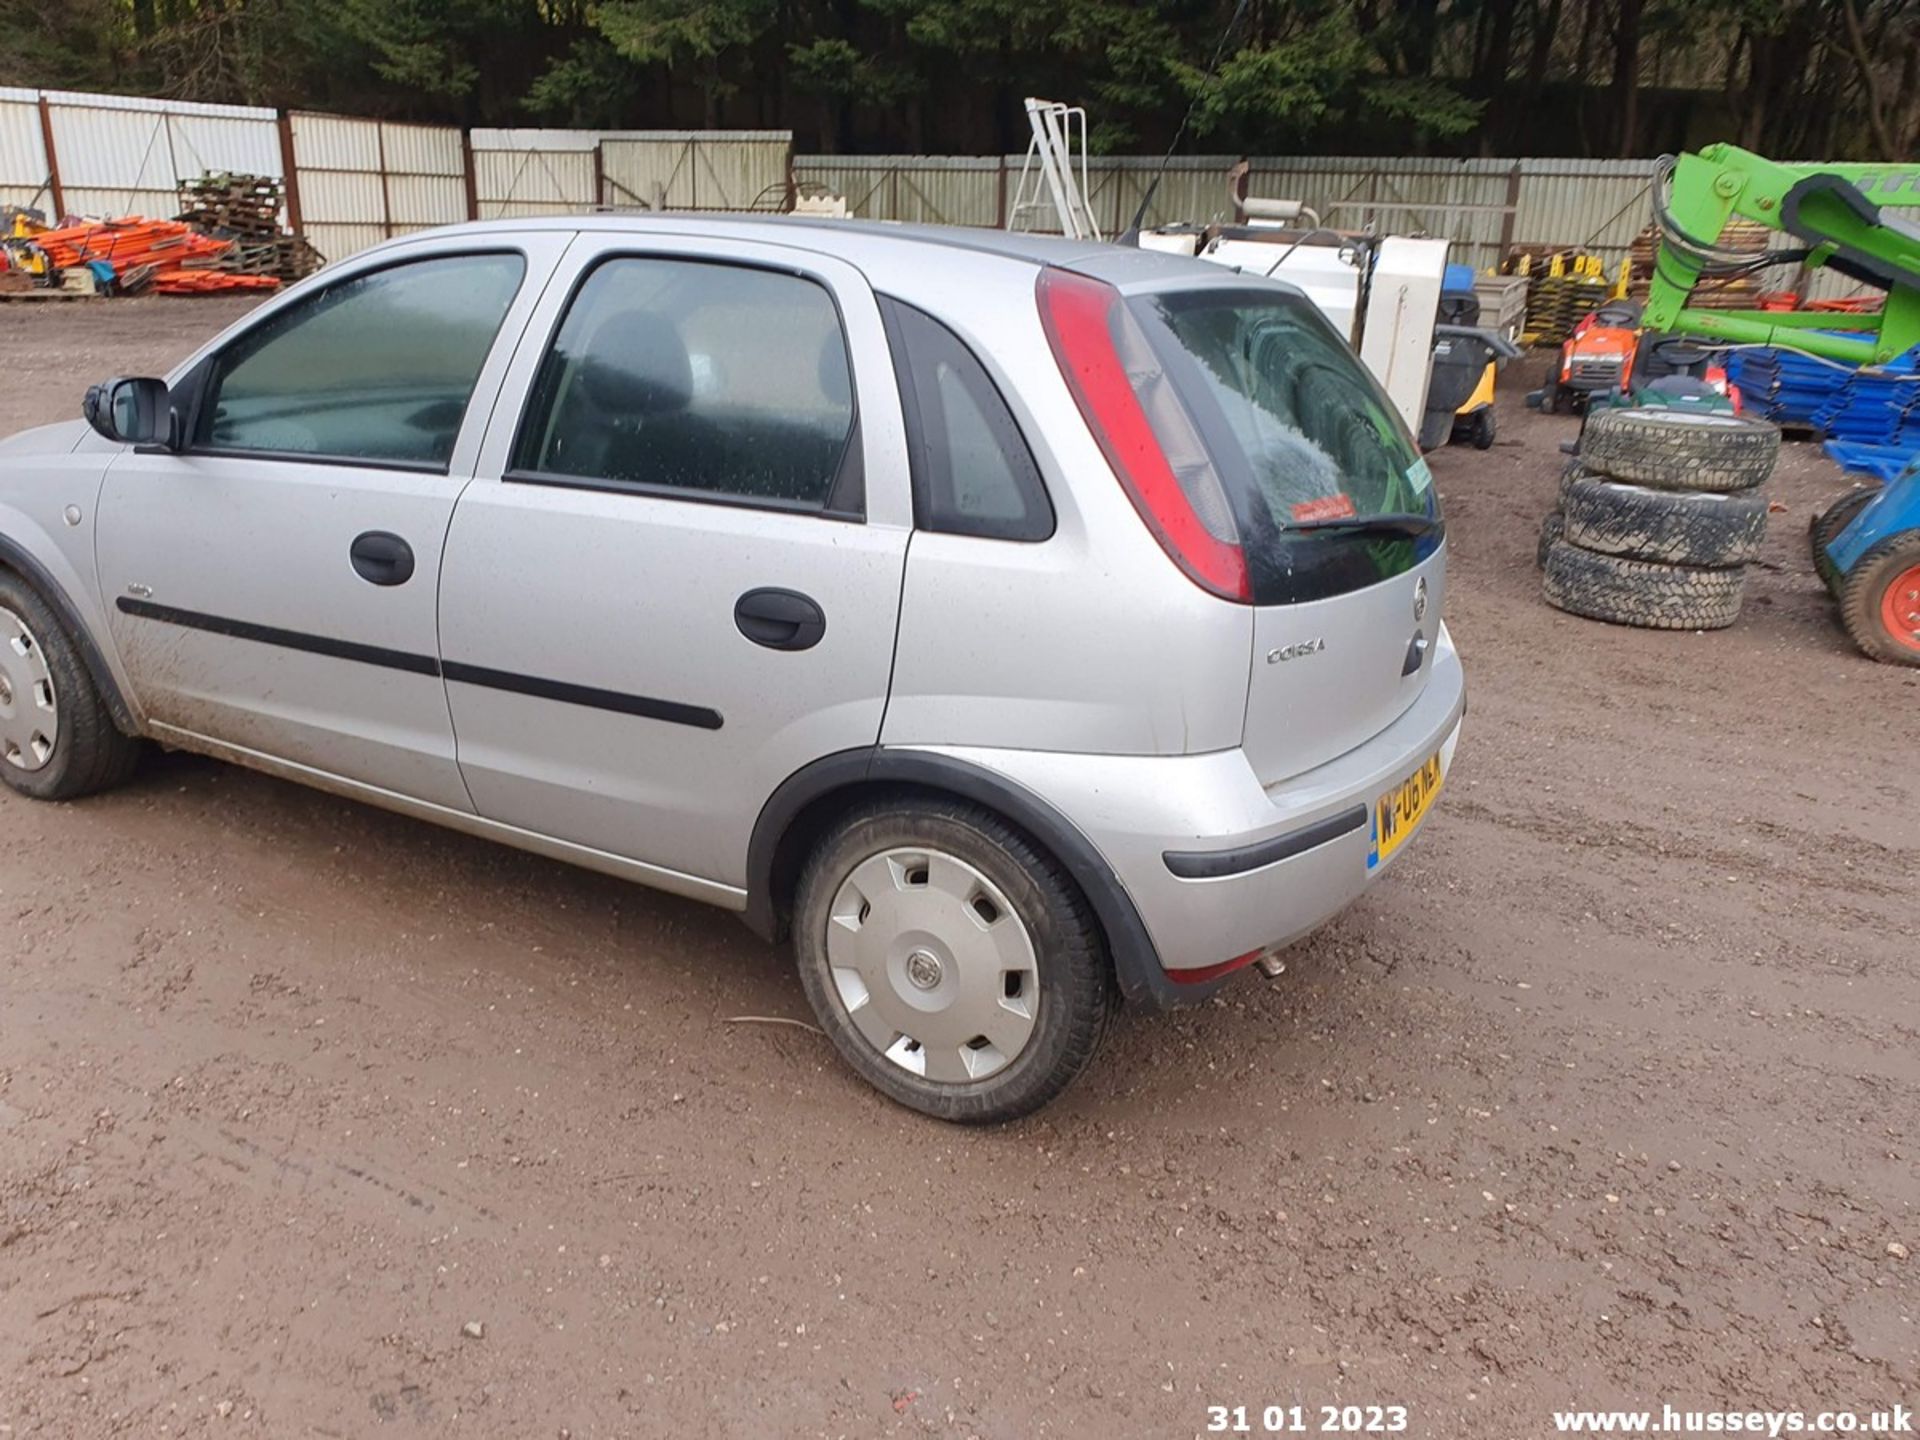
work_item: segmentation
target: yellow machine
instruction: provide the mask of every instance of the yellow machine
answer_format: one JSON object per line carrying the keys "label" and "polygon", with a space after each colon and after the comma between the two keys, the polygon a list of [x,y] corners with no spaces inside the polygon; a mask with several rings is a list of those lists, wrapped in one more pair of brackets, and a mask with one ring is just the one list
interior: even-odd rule
{"label": "yellow machine", "polygon": [[46,254],[35,241],[35,237],[48,228],[25,212],[17,209],[11,212],[6,235],[0,239],[0,257],[4,257],[4,268],[40,277],[46,277],[52,268]]}

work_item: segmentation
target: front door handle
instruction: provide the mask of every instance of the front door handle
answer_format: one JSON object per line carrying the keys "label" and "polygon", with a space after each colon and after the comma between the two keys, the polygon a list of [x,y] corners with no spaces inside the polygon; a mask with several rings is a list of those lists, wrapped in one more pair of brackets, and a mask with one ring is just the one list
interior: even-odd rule
{"label": "front door handle", "polygon": [[740,596],[734,609],[735,624],[742,634],[753,643],[776,650],[795,651],[812,648],[824,636],[826,623],[823,611],[810,597],[795,591],[776,588],[759,588]]}
{"label": "front door handle", "polygon": [[383,586],[396,586],[406,583],[414,574],[416,566],[414,551],[404,539],[388,532],[370,531],[357,536],[350,547],[350,560],[355,573],[370,583]]}

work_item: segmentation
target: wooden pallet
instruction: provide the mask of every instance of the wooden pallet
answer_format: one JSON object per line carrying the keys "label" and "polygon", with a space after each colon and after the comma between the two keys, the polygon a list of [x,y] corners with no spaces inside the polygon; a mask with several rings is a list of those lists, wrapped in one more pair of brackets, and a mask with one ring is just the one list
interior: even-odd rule
{"label": "wooden pallet", "polygon": [[279,218],[285,190],[280,180],[270,177],[214,172],[179,186],[180,210],[178,218],[204,235],[231,242],[229,250],[206,266],[232,275],[273,278],[285,282],[297,281],[319,268],[325,261],[301,235],[282,229]]}

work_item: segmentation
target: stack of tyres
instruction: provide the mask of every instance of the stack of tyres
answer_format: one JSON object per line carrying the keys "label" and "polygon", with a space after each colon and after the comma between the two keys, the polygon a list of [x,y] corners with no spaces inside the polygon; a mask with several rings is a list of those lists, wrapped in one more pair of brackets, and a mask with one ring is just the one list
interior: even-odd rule
{"label": "stack of tyres", "polygon": [[1578,457],[1562,479],[1560,507],[1543,524],[1540,549],[1544,596],[1550,605],[1580,616],[1645,628],[1706,630],[1731,626],[1741,611],[1746,565],[1758,556],[1766,525],[1767,501],[1760,489],[1777,461],[1781,432],[1771,422],[1727,413],[1652,409],[1597,410],[1586,420]]}

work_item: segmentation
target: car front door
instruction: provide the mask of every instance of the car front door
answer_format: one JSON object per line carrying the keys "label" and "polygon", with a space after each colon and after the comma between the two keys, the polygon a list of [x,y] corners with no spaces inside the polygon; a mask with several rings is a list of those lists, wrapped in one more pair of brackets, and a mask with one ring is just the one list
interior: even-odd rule
{"label": "car front door", "polygon": [[876,300],[849,265],[776,244],[584,233],[567,258],[570,284],[555,282],[515,356],[474,480],[456,507],[442,577],[439,632],[462,773],[480,815],[652,867],[660,885],[721,899],[744,884],[747,842],[760,805],[781,781],[815,757],[876,743],[885,706],[911,514],[900,404]]}
{"label": "car front door", "polygon": [[555,231],[504,241],[445,238],[379,253],[287,298],[189,364],[173,383],[183,431],[176,449],[128,448],[110,464],[99,507],[98,566],[110,631],[147,722],[159,738],[291,764],[464,812],[473,808],[459,777],[438,657],[435,604],[443,540],[516,338],[571,235]]}

